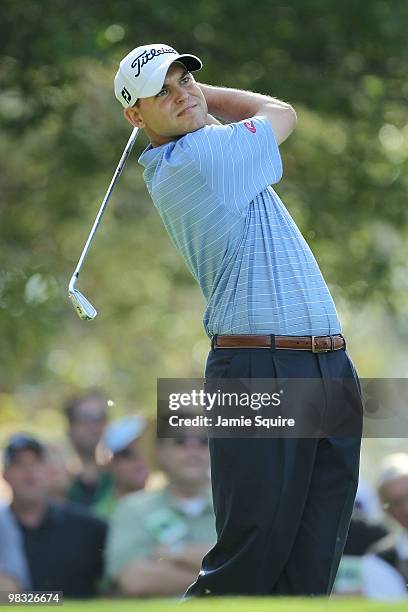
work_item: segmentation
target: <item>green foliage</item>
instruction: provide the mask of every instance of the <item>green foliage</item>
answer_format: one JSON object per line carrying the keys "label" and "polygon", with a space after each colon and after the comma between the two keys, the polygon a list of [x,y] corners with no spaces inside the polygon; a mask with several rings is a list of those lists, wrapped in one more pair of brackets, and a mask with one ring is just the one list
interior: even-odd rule
{"label": "green foliage", "polygon": [[1,239],[0,256],[0,390],[10,392],[27,384],[60,391],[101,383],[128,408],[153,409],[156,376],[201,375],[208,344],[199,323],[204,302],[179,257],[175,252],[146,193],[136,160],[144,145],[138,142],[114,195],[78,284],[101,311],[94,323],[80,322],[67,300],[67,284],[130,131],[111,88],[118,62],[134,45],[162,41],[202,56],[205,66],[200,77],[204,82],[257,90],[291,102],[298,111],[298,128],[283,147],[284,181],[276,188],[314,251],[337,301],[354,304],[373,303],[392,314],[400,331],[407,333],[407,189],[408,125],[406,115],[408,72],[406,34],[408,27],[408,4],[402,0],[343,1],[297,0],[285,5],[271,1],[257,6],[246,0],[199,0],[187,6],[178,0],[129,1],[3,0],[0,10],[1,63],[0,80]]}

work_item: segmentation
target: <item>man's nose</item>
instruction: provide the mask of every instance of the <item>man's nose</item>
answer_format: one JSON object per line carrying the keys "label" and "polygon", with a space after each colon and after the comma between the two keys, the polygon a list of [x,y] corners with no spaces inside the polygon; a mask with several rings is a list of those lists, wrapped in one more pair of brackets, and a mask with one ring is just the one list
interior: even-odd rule
{"label": "man's nose", "polygon": [[188,95],[187,93],[182,87],[178,86],[177,87],[175,91],[175,96],[176,102],[180,102],[186,99]]}

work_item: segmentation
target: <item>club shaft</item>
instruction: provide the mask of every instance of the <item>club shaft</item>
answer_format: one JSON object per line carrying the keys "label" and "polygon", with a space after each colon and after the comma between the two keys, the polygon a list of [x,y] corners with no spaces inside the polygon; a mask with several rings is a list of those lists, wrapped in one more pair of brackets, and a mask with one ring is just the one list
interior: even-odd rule
{"label": "club shaft", "polygon": [[121,157],[104,198],[101,205],[97,216],[91,230],[73,275],[74,277],[78,278],[81,267],[89,249],[109,200],[117,181],[119,178],[135,142],[139,129],[135,127],[132,132],[130,137]]}

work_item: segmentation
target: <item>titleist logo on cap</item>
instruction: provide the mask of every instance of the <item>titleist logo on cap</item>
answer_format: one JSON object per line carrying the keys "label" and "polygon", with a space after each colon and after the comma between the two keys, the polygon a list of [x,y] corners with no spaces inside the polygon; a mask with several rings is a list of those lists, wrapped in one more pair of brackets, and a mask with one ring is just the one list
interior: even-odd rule
{"label": "titleist logo on cap", "polygon": [[139,55],[134,59],[131,65],[132,68],[137,68],[134,76],[137,77],[140,75],[141,68],[151,60],[155,57],[159,55],[168,53],[177,54],[175,50],[169,47],[163,47],[160,49],[154,49],[148,50],[150,51],[145,50]]}

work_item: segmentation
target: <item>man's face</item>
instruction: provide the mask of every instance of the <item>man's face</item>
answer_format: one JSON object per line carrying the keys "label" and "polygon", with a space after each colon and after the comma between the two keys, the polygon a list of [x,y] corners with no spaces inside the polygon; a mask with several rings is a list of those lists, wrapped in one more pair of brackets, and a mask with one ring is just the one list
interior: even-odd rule
{"label": "man's face", "polygon": [[209,456],[207,439],[192,436],[175,439],[171,438],[161,440],[158,447],[158,453],[160,464],[170,480],[180,485],[190,486],[195,484],[199,487],[205,484],[209,478]]}
{"label": "man's face", "polygon": [[9,484],[13,492],[13,496],[15,500],[27,504],[31,502],[37,502],[46,498],[47,486],[47,469],[45,461],[37,455],[38,453],[30,449],[22,449],[16,452],[11,463],[4,469],[4,478]]}
{"label": "man's face", "polygon": [[125,110],[125,116],[133,125],[145,129],[146,133],[154,146],[167,143],[178,137],[197,130],[206,125],[208,112],[206,100],[200,88],[194,79],[193,75],[186,70],[184,66],[176,62],[169,67],[164,84],[160,92],[155,96],[139,99],[139,105]]}
{"label": "man's face", "polygon": [[144,488],[149,472],[147,465],[140,453],[138,442],[135,440],[122,451],[114,455],[110,465],[110,469],[115,483],[119,490],[123,492],[130,492],[140,490]]}
{"label": "man's face", "polygon": [[73,420],[70,425],[70,435],[72,443],[79,454],[83,457],[94,458],[95,450],[101,438],[107,421],[106,408],[105,402],[97,398],[89,398],[78,405],[75,411]]}
{"label": "man's face", "polygon": [[383,484],[380,490],[380,497],[388,513],[405,528],[408,529],[408,476],[403,476],[393,481]]}

